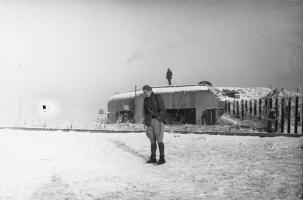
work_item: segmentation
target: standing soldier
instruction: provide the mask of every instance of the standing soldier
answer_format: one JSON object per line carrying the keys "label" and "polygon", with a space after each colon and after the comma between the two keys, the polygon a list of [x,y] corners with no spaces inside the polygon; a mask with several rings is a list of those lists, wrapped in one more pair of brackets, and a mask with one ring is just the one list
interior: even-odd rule
{"label": "standing soldier", "polygon": [[[144,115],[145,119],[144,122],[147,127],[146,130],[146,134],[149,139],[150,139],[151,145],[151,154],[150,159],[146,162],[149,163],[156,163],[160,165],[165,163],[164,146],[163,140],[164,132],[164,124],[166,111],[162,97],[158,94],[153,93],[152,88],[148,85],[143,86],[143,91],[146,96],[144,100]],[[157,145],[158,142],[158,145],[160,154],[160,158],[157,163],[156,157]]]}
{"label": "standing soldier", "polygon": [[166,76],[167,81],[168,79],[168,84],[171,85],[171,81],[173,73],[172,72],[169,68],[168,68]]}

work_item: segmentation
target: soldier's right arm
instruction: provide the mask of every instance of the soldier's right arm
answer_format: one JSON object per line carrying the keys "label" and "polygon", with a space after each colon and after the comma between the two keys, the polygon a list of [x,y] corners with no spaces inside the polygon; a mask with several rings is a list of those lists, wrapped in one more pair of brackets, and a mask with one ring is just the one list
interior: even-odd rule
{"label": "soldier's right arm", "polygon": [[145,117],[147,113],[146,106],[145,107],[146,103],[146,100],[144,99],[143,105],[143,109],[144,117]]}

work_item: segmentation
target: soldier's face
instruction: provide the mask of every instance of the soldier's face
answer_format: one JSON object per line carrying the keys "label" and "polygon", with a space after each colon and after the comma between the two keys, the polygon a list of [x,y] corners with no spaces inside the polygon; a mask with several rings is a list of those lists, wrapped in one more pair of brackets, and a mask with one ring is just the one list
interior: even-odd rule
{"label": "soldier's face", "polygon": [[146,96],[149,97],[150,97],[152,91],[145,90],[143,91]]}

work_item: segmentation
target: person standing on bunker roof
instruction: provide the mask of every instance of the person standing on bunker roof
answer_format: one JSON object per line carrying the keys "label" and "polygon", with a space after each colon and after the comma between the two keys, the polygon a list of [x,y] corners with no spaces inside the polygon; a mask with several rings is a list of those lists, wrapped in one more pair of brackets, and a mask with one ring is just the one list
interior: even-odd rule
{"label": "person standing on bunker roof", "polygon": [[[148,85],[143,86],[143,91],[146,96],[144,100],[144,123],[146,126],[146,134],[149,139],[150,139],[151,147],[151,154],[150,159],[146,162],[150,164],[151,163],[156,163],[160,165],[165,163],[164,146],[163,140],[164,132],[164,126],[166,110],[165,107],[162,97],[158,94],[153,93],[152,88]],[[160,158],[157,162],[156,158],[157,144],[158,143],[159,150],[160,154]]]}
{"label": "person standing on bunker roof", "polygon": [[168,84],[171,85],[171,81],[173,73],[172,72],[168,67],[168,69],[166,75],[166,79],[168,80]]}

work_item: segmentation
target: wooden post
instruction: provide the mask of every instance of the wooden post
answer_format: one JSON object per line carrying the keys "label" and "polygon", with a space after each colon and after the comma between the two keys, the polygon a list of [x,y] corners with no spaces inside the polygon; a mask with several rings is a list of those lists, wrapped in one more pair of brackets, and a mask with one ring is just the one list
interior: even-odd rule
{"label": "wooden post", "polygon": [[279,113],[278,100],[279,102],[278,97],[276,97],[275,102],[275,113],[276,117],[275,124],[275,129],[276,133],[278,130],[278,125]]}
{"label": "wooden post", "polygon": [[259,99],[259,120],[261,120],[261,118],[262,112],[261,114],[262,110],[262,99]]}
{"label": "wooden post", "polygon": [[257,113],[257,100],[254,100],[254,117],[256,117]]}
{"label": "wooden post", "polygon": [[285,115],[285,100],[286,99],[282,98],[281,103],[281,133],[284,133],[284,129]]}
{"label": "wooden post", "polygon": [[225,113],[227,113],[227,100],[225,100],[225,108],[224,106],[225,110]]}
{"label": "wooden post", "polygon": [[290,129],[291,121],[291,96],[288,100],[288,104],[287,115],[288,118],[286,119],[288,120],[287,123],[287,133],[290,133],[291,127]]}
{"label": "wooden post", "polygon": [[299,98],[300,97],[296,96],[295,101],[295,112],[294,113],[295,117],[294,115],[295,122],[294,133],[298,133],[297,129],[298,127],[298,102]]}
{"label": "wooden post", "polygon": [[236,101],[236,110],[237,114],[236,115],[238,119],[239,117],[239,103],[240,102]]}
{"label": "wooden post", "polygon": [[269,109],[272,109],[272,104],[273,106],[272,99],[273,98],[270,98],[269,101]]}
{"label": "wooden post", "polygon": [[248,106],[247,108],[248,104],[246,99],[245,101],[245,111],[244,109],[245,113],[244,114],[245,118],[246,118],[248,114],[247,115],[248,111]]}
{"label": "wooden post", "polygon": [[236,114],[236,104],[235,106],[236,103],[234,99],[233,104],[233,115],[235,118]]}
{"label": "wooden post", "polygon": [[266,116],[263,116],[267,118],[268,116],[268,111],[267,113],[268,109],[268,100],[266,97],[265,100],[264,104],[265,110],[264,115]]}
{"label": "wooden post", "polygon": [[250,100],[249,103],[249,117],[252,117],[252,100]]}
{"label": "wooden post", "polygon": [[229,100],[227,105],[228,113],[230,116],[230,102]]}
{"label": "wooden post", "polygon": [[268,99],[268,103],[267,112],[268,110],[267,115],[266,113],[268,128],[267,126],[268,132],[270,132],[271,134],[272,130],[273,120],[273,116],[274,116],[271,110],[272,108],[272,98],[270,98]]}
{"label": "wooden post", "polygon": [[241,119],[244,119],[244,102],[245,101],[241,100]]}
{"label": "wooden post", "polygon": [[303,135],[303,95],[301,98],[301,105],[302,103],[301,108],[301,120],[300,118],[301,122],[301,132]]}

